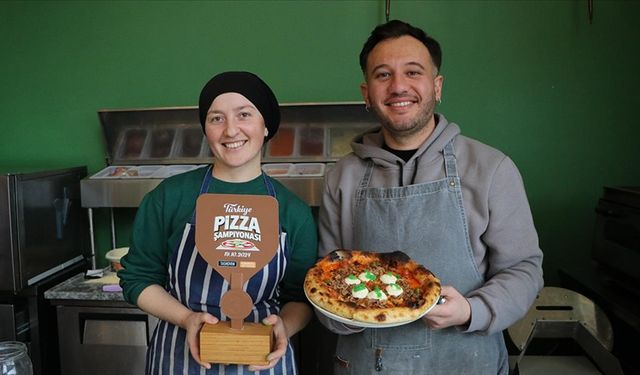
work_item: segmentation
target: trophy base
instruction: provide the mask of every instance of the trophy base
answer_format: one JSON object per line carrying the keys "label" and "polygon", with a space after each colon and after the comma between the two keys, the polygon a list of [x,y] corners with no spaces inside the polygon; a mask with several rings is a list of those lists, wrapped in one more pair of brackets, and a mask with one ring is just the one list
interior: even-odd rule
{"label": "trophy base", "polygon": [[200,332],[200,356],[201,360],[211,363],[253,365],[263,365],[268,364],[266,357],[272,351],[271,344],[272,327],[264,325],[260,323],[251,323],[243,322],[243,329],[231,329],[229,321],[222,321],[216,324],[204,324]]}

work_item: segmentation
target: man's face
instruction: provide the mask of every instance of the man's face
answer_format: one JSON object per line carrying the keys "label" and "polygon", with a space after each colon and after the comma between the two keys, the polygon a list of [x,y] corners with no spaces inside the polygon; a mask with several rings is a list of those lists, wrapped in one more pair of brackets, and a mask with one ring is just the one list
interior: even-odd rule
{"label": "man's face", "polygon": [[416,136],[424,135],[428,136],[435,126],[433,115],[436,99],[440,99],[443,77],[436,74],[428,48],[418,40],[410,36],[403,36],[398,38],[384,40],[376,45],[368,56],[365,75],[366,82],[360,86],[365,101],[375,112],[381,121],[384,129],[390,137],[401,143]]}

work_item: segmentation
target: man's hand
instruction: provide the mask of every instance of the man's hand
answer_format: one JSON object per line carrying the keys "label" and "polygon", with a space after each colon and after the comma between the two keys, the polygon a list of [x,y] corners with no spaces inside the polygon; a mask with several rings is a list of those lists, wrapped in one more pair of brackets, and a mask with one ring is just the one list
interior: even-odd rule
{"label": "man's hand", "polygon": [[445,298],[446,302],[443,304],[437,305],[428,313],[422,318],[428,326],[433,329],[441,329],[453,326],[467,325],[470,320],[471,314],[471,308],[467,299],[463,296],[454,288],[450,286],[443,286],[441,292],[441,297]]}
{"label": "man's hand", "polygon": [[190,312],[180,323],[181,328],[186,329],[186,337],[190,352],[195,361],[205,368],[209,369],[211,368],[211,364],[201,361],[199,353],[199,333],[201,328],[204,323],[214,324],[218,324],[218,319],[209,313],[199,312]]}

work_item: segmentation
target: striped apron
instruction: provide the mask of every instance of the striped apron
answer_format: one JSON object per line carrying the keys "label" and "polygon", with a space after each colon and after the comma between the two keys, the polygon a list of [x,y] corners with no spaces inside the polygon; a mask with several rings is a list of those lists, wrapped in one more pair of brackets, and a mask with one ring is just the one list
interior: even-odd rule
{"label": "striped apron", "polygon": [[[221,311],[220,302],[222,297],[230,288],[230,284],[202,258],[195,246],[195,211],[190,221],[185,226],[182,238],[172,255],[168,271],[168,282],[167,291],[176,299],[193,311],[208,312],[223,321],[229,320]],[[249,371],[248,366],[215,364],[208,370],[198,364],[191,356],[186,339],[186,331],[168,322],[161,320],[154,331],[147,352],[146,373],[168,375],[199,374],[205,375],[216,374],[296,374],[293,352],[290,343],[286,353],[274,368],[257,372]],[[279,293],[278,285],[284,275],[287,263],[286,233],[280,232],[278,250],[273,259],[244,285],[244,289],[250,296],[254,305],[251,312],[245,321],[252,322],[259,322],[270,314],[279,314],[280,308],[278,301]],[[200,190],[200,194],[207,193],[212,177],[212,167],[208,168]],[[276,197],[274,187],[263,172],[264,182],[270,196]]]}

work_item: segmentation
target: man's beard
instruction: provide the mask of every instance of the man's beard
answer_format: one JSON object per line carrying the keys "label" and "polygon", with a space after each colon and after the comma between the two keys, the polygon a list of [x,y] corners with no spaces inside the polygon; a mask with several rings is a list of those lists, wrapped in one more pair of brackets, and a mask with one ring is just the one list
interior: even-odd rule
{"label": "man's beard", "polygon": [[382,126],[396,139],[407,139],[424,130],[433,116],[435,104],[434,95],[428,100],[424,102],[416,116],[403,122],[394,122],[377,107],[373,107],[375,113],[381,122]]}

